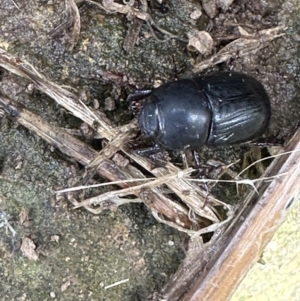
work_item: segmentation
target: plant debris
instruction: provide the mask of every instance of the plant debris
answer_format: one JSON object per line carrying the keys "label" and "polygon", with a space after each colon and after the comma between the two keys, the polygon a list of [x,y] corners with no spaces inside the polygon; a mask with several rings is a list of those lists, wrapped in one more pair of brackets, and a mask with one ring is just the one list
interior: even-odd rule
{"label": "plant debris", "polygon": [[[134,167],[129,165],[124,169],[117,166],[111,161],[108,158],[114,154],[116,150],[120,149],[133,160],[158,178],[180,173],[180,169],[169,163],[164,167],[152,169],[152,165],[149,160],[135,154],[125,146],[122,139],[127,136],[131,130],[136,128],[135,121],[118,129],[111,126],[104,114],[97,112],[93,112],[91,108],[87,108],[76,96],[48,80],[27,63],[10,55],[5,50],[0,50],[0,65],[9,70],[19,75],[24,76],[34,82],[35,86],[45,93],[52,97],[61,105],[95,129],[96,132],[107,139],[112,141],[100,152],[100,159],[96,159],[96,152],[69,135],[62,130],[49,125],[43,120],[38,118],[32,113],[24,109],[20,109],[18,104],[6,97],[1,97],[0,102],[10,117],[17,117],[18,122],[36,132],[50,143],[57,147],[63,152],[71,156],[84,165],[90,164],[94,160],[98,161],[92,165],[97,166],[97,170],[103,176],[113,181],[122,180],[133,177],[143,178],[145,176]],[[164,183],[177,194],[188,206],[188,208],[178,203],[174,202],[166,196],[158,188],[142,190],[138,192],[138,197],[142,199],[149,208],[152,213],[157,212],[166,219],[173,222],[181,231],[189,230],[194,227],[197,229],[203,227],[203,218],[211,222],[219,222],[219,218],[212,204],[219,206],[220,202],[197,185],[184,178],[177,177],[171,181]],[[88,204],[84,207],[93,213],[99,213],[103,210],[103,206],[98,210]],[[191,222],[189,212],[195,212],[195,219]],[[129,184],[125,182],[121,186],[127,187]],[[118,202],[114,204],[107,204],[115,207]],[[184,193],[189,190],[188,194]],[[55,135],[51,133],[55,131]],[[210,206],[204,204],[211,204]]]}
{"label": "plant debris", "polygon": [[22,241],[21,247],[20,249],[24,256],[31,260],[35,260],[34,261],[38,260],[38,255],[36,251],[36,246],[33,241],[29,238],[28,237],[24,237]]}
{"label": "plant debris", "polygon": [[[49,33],[50,38],[54,38],[58,36],[65,35],[64,40],[67,45],[69,45],[68,50],[72,52],[72,50],[76,44],[80,34],[81,23],[80,18],[79,10],[74,0],[66,0],[65,3],[66,9],[66,13],[67,17],[65,21]],[[72,25],[73,27],[71,33],[68,35],[67,31]]]}

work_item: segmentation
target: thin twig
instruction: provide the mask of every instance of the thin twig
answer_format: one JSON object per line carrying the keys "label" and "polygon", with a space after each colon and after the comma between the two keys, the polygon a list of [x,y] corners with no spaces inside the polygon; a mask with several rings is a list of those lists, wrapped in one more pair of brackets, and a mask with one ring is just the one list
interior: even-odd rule
{"label": "thin twig", "polygon": [[74,0],[66,0],[66,7],[72,17],[74,23],[73,26],[71,38],[71,44],[69,48],[70,52],[73,49],[76,44],[80,34],[81,25],[80,16],[79,10]]}
{"label": "thin twig", "polygon": [[238,177],[239,177],[246,171],[253,166],[260,162],[271,159],[295,152],[300,151],[300,149],[296,149],[296,150],[285,152],[280,153],[275,155],[273,155],[266,157],[260,159],[252,163],[240,172],[237,176]]}
{"label": "thin twig", "polygon": [[194,66],[193,73],[199,73],[206,69],[215,65],[226,61],[238,53],[239,58],[240,57],[253,53],[267,46],[267,42],[269,42],[286,34],[282,32],[286,29],[284,26],[279,26],[267,29],[259,31],[258,34],[252,36],[252,38],[246,37],[248,38],[240,38],[228,44],[223,48],[216,54],[207,59],[202,61]]}
{"label": "thin twig", "polygon": [[11,1],[18,10],[20,10],[20,8],[18,4],[13,0],[11,0]]}
{"label": "thin twig", "polygon": [[129,278],[123,280],[121,280],[110,285],[104,287],[105,290],[110,288],[113,287],[117,286],[121,284],[123,284],[129,281]]}
{"label": "thin twig", "polygon": [[110,199],[114,197],[121,197],[132,194],[136,194],[142,190],[151,189],[157,186],[164,184],[169,181],[178,178],[182,178],[188,174],[192,173],[193,169],[189,168],[189,169],[181,171],[178,173],[167,175],[163,177],[161,177],[148,183],[146,183],[119,190],[111,191],[85,200],[79,203],[80,205],[76,207],[83,207],[87,206],[100,204],[102,202]]}
{"label": "thin twig", "polygon": [[70,192],[87,189],[101,187],[111,185],[116,185],[124,183],[131,183],[145,181],[151,181],[157,179],[155,178],[140,178],[136,179],[130,179],[126,180],[114,181],[106,183],[102,183],[98,184],[88,185],[73,187],[61,190],[59,190],[55,192],[56,194]]}
{"label": "thin twig", "polygon": [[15,236],[17,232],[16,232],[10,224],[8,220],[9,216],[5,212],[1,212],[0,217],[0,228],[5,226],[7,230],[8,228],[12,234],[13,238]]}

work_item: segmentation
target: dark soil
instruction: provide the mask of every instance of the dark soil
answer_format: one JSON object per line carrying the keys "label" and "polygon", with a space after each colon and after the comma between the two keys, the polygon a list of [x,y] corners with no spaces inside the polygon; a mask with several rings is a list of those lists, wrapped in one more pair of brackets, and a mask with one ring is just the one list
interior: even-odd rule
{"label": "dark soil", "polygon": [[[67,158],[30,132],[0,114],[0,239],[0,300],[99,300],[124,301],[145,300],[148,295],[160,290],[177,268],[184,256],[185,235],[156,221],[143,205],[126,205],[113,212],[105,212],[97,217],[83,210],[74,210],[66,198],[58,198],[53,194],[56,190],[72,186],[84,173],[81,166]],[[75,88],[81,93],[86,93],[86,104],[94,106],[94,99],[98,99],[100,110],[107,109],[108,98],[114,102],[115,108],[105,111],[108,117],[118,125],[126,123],[134,117],[125,100],[128,93],[137,88],[150,87],[186,74],[202,57],[187,50],[186,44],[175,39],[162,43],[152,37],[148,27],[144,23],[137,43],[129,52],[123,51],[123,42],[130,23],[124,15],[107,13],[94,5],[86,3],[80,4],[81,28],[79,39],[73,50],[69,51],[69,40],[71,33],[65,31],[51,39],[49,33],[66,19],[64,1],[52,0],[47,1],[36,0],[19,3],[20,9],[16,8],[12,0],[2,0],[0,4],[0,47],[17,56],[26,60],[52,81]],[[241,71],[253,75],[264,84],[272,100],[273,114],[268,135],[286,139],[295,131],[300,119],[299,82],[300,25],[297,1],[269,1],[268,5],[264,6],[265,1],[254,0],[250,1],[243,0],[235,1],[226,13],[220,9],[212,21],[203,13],[199,20],[191,22],[190,15],[194,6],[193,2],[177,0],[168,2],[168,13],[154,5],[149,10],[157,25],[184,38],[187,30],[194,27],[204,31],[209,26],[215,42],[215,52],[231,41],[225,38],[236,34],[237,27],[225,24],[237,23],[246,30],[252,32],[280,25],[286,25],[286,35],[271,42],[268,46],[246,57],[237,57],[212,69]],[[70,129],[78,128],[81,122],[57,106],[52,99],[36,90],[24,79],[0,69],[0,91],[23,104],[49,121]],[[221,153],[226,163],[242,158],[249,149],[233,148],[218,151],[206,150],[204,157],[219,158]],[[36,247],[38,261],[30,260],[20,252],[23,237],[29,237]],[[96,75],[105,71],[110,72],[123,80],[119,82]],[[125,279],[130,279],[125,283],[108,289],[104,287]],[[16,232],[14,237],[5,223],[5,217]],[[24,218],[19,214],[27,211],[29,215]],[[217,192],[226,199],[227,192]]]}

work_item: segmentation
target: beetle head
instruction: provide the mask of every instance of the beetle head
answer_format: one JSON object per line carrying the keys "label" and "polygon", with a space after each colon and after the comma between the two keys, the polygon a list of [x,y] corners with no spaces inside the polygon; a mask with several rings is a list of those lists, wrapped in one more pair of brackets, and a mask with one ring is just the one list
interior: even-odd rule
{"label": "beetle head", "polygon": [[138,122],[141,130],[143,134],[148,137],[156,139],[162,134],[162,127],[161,120],[158,107],[156,102],[151,100],[152,99],[148,99],[148,101],[146,100],[143,106],[138,115]]}

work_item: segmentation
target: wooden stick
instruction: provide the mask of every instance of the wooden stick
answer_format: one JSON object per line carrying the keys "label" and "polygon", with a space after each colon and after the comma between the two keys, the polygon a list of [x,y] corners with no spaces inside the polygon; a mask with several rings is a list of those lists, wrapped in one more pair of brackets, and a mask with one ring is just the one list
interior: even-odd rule
{"label": "wooden stick", "polygon": [[257,186],[258,194],[254,191],[248,195],[235,218],[224,233],[208,244],[202,249],[191,248],[181,265],[162,292],[162,297],[166,300],[179,301],[222,301],[229,300],[237,287],[254,263],[258,261],[267,244],[282,223],[295,196],[299,195],[300,187],[300,130],[298,130],[284,151],[295,151],[275,159],[262,177],[267,177],[287,173],[287,175],[279,178],[275,178],[270,182],[263,182]]}

